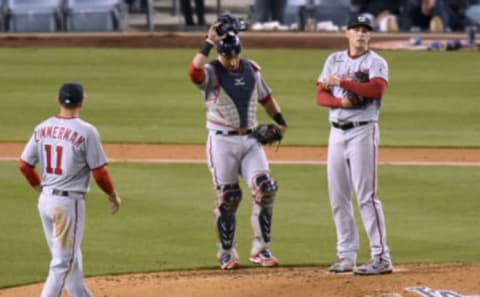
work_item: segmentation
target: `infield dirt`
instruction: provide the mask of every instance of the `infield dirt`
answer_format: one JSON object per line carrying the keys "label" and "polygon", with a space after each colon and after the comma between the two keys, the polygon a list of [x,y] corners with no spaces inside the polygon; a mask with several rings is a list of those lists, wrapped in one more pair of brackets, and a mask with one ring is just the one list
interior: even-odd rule
{"label": "infield dirt", "polygon": [[[438,292],[427,297],[443,297],[480,296],[480,265],[469,265],[458,263],[447,264],[403,265],[397,267],[393,274],[374,276],[355,276],[351,274],[332,275],[327,273],[325,268],[321,267],[269,268],[253,268],[230,271],[213,270],[168,272],[97,277],[87,279],[87,285],[95,297],[159,297],[163,296],[174,297],[328,297],[413,297],[422,295],[406,290],[413,287],[425,287]],[[0,290],[0,297],[28,297],[40,295],[42,283],[22,287]]]}

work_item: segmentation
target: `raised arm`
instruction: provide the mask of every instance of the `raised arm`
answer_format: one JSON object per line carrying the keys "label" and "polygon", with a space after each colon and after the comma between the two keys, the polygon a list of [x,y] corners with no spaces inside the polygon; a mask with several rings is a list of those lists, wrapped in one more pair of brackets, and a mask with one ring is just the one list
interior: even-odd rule
{"label": "raised arm", "polygon": [[220,24],[216,23],[211,25],[207,33],[207,36],[202,47],[199,52],[195,54],[189,66],[189,75],[193,83],[199,84],[203,82],[205,78],[205,74],[203,69],[208,60],[209,53],[215,46],[216,42],[222,38],[217,34],[216,29]]}

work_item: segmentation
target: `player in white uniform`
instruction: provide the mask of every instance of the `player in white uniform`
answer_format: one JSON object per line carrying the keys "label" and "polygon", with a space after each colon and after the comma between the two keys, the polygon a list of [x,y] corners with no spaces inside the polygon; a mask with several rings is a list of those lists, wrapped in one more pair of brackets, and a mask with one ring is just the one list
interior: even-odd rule
{"label": "player in white uniform", "polygon": [[[388,64],[381,56],[369,49],[368,44],[371,36],[372,26],[367,18],[361,16],[352,18],[345,33],[349,43],[349,49],[333,53],[327,58],[317,83],[317,104],[330,108],[329,119],[332,125],[329,138],[327,163],[328,189],[337,235],[337,252],[338,260],[329,268],[329,272],[352,272],[363,275],[389,273],[393,271],[390,254],[386,239],[386,229],[382,205],[377,196],[377,161],[379,138],[379,130],[378,121],[382,97],[388,81]],[[359,236],[354,217],[352,202],[352,194],[355,192],[362,220],[370,242],[371,260],[356,268],[356,258],[359,245]],[[351,101],[346,98],[347,90],[370,99],[366,105],[354,109]],[[368,73],[369,82],[362,83],[352,81],[353,74],[358,71]]]}
{"label": "player in white uniform", "polygon": [[[92,296],[85,284],[83,273],[81,247],[85,223],[85,196],[89,189],[90,172],[99,186],[107,194],[112,205],[112,213],[116,213],[119,209],[121,201],[115,190],[107,168],[107,160],[103,150],[99,134],[95,127],[79,118],[81,108],[84,97],[83,87],[77,83],[64,83],[60,89],[58,101],[60,106],[59,114],[44,121],[35,127],[34,131],[21,156],[19,166],[21,171],[31,186],[40,193],[38,208],[45,235],[51,254],[50,270],[41,295],[43,297],[60,297],[65,286],[71,297],[87,297]],[[35,167],[39,163],[41,178]]]}
{"label": "player in white uniform", "polygon": [[[209,131],[206,149],[209,166],[217,193],[217,206],[215,210],[215,221],[218,234],[219,247],[217,256],[221,269],[236,269],[239,265],[239,260],[235,245],[236,212],[242,198],[242,192],[238,180],[239,174],[249,186],[253,199],[253,206],[251,220],[254,236],[249,259],[253,263],[266,267],[278,266],[278,261],[272,254],[269,247],[271,230],[273,201],[277,190],[277,184],[271,175],[268,162],[263,148],[251,134],[257,123],[256,115],[258,102],[280,126],[283,133],[288,128],[276,100],[271,95],[271,91],[262,78],[259,67],[255,62],[239,57],[242,47],[239,37],[233,32],[220,37],[215,30],[221,23],[210,26],[204,46],[194,57],[189,67],[189,74],[194,84],[202,91],[207,111],[207,127]],[[209,52],[216,45],[219,55],[218,59],[206,63]]]}

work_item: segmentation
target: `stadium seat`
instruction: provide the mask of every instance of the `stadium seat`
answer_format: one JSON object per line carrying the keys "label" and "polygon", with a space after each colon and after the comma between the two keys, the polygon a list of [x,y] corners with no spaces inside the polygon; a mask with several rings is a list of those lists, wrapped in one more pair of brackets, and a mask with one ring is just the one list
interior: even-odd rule
{"label": "stadium seat", "polygon": [[12,32],[51,32],[60,31],[64,29],[63,6],[63,0],[44,0],[40,1],[36,0],[4,0],[4,19],[5,31]]}
{"label": "stadium seat", "polygon": [[66,11],[66,27],[67,31],[121,31],[125,29],[127,24],[126,18],[128,13],[126,5],[122,0],[67,0]]}

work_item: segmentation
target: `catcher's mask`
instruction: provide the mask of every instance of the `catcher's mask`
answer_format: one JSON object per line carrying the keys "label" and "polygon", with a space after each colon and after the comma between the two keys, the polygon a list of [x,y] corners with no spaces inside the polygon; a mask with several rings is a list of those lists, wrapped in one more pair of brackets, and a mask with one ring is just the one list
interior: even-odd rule
{"label": "catcher's mask", "polygon": [[236,35],[232,33],[228,33],[228,35],[217,43],[217,50],[218,54],[225,57],[229,57],[238,56],[242,50],[242,45],[239,37]]}

